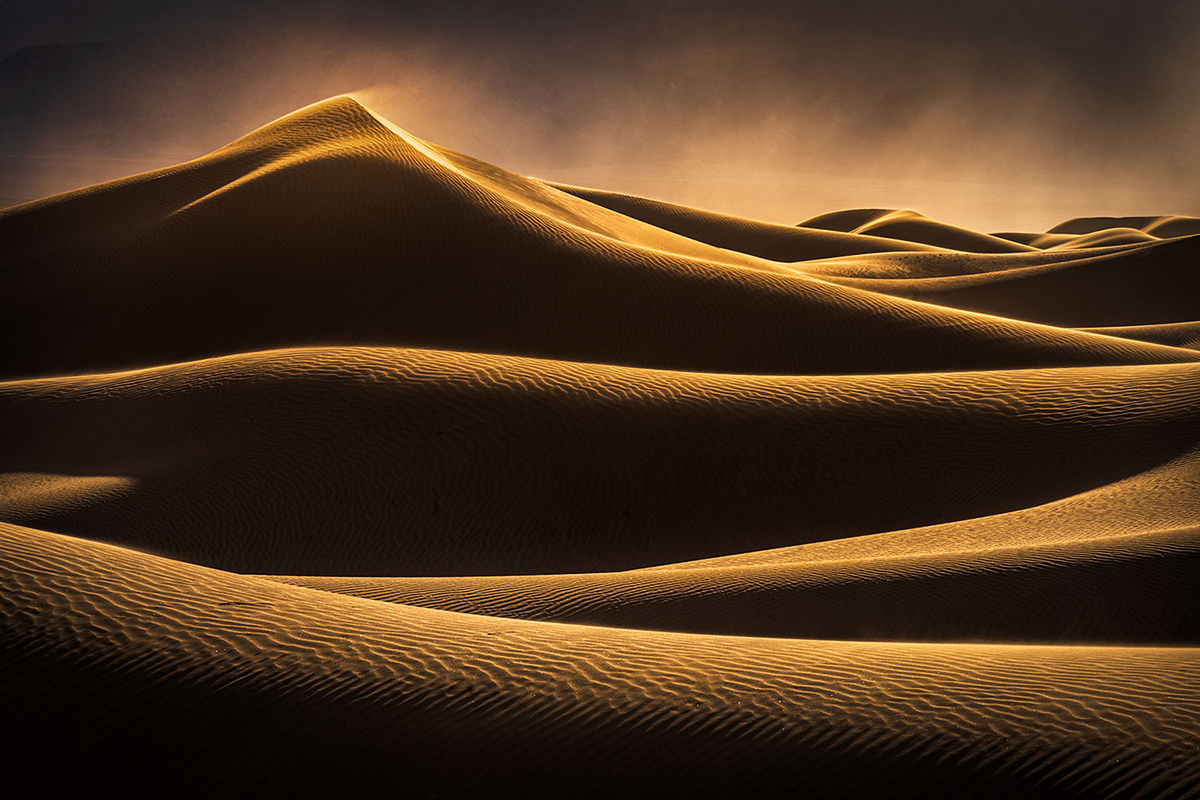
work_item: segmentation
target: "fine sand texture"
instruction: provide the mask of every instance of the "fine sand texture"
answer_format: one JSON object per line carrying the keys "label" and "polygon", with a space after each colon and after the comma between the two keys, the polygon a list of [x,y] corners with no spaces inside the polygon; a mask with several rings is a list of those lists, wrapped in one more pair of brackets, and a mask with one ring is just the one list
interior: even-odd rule
{"label": "fine sand texture", "polygon": [[784,226],[517,175],[414,137],[345,96],[299,110],[195,161],[0,210],[0,697],[8,781],[50,787],[69,773],[98,795],[243,796],[390,791],[405,796],[698,794],[702,796],[1164,798],[1200,797],[1200,307],[1200,220],[1175,215],[1073,219],[1043,233],[978,233],[901,209],[850,209]]}

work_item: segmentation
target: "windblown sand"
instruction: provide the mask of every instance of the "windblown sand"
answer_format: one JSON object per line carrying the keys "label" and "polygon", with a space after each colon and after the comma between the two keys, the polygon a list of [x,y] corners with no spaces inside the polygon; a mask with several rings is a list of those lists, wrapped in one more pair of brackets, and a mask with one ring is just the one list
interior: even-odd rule
{"label": "windblown sand", "polygon": [[344,96],[305,108],[196,161],[0,211],[0,581],[0,685],[9,780],[53,786],[69,771],[92,789],[203,796],[386,788],[403,795],[693,792],[751,796],[1180,797],[1200,795],[1200,235],[1200,219],[1167,216],[1071,220],[1046,233],[979,233],[892,208],[837,211],[788,227],[515,175],[410,136]]}

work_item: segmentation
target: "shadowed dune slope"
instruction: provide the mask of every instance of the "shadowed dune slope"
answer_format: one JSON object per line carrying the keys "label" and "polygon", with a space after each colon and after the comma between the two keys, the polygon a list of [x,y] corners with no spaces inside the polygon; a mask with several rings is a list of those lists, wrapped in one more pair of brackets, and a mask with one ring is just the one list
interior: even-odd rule
{"label": "shadowed dune slope", "polygon": [[[1200,318],[1200,293],[1194,291],[1200,283],[1200,236],[1192,236],[1118,248],[1094,255],[1086,249],[1072,251],[1078,257],[1061,261],[1042,261],[1033,257],[1031,265],[930,277],[856,275],[849,269],[823,268],[820,277],[840,284],[941,305],[1055,325],[1095,328],[1182,322]],[[904,263],[900,255],[892,257],[894,263]],[[938,254],[919,254],[923,259]]]}
{"label": "shadowed dune slope", "polygon": [[1200,628],[1200,601],[1192,588],[1200,565],[1200,458],[1195,453],[1146,473],[1038,507],[940,525],[619,573],[451,578],[401,578],[273,577],[288,583],[393,602],[499,616],[714,633],[854,639],[1194,643]]}
{"label": "shadowed dune slope", "polygon": [[[877,532],[1010,511],[1095,488],[1170,461],[1200,441],[1200,365],[881,376],[747,377],[678,373],[447,352],[358,348],[269,352],[111,375],[24,381],[0,385],[0,417],[6,442],[0,472],[65,475],[74,492],[79,476],[120,476],[137,484],[88,504],[52,504],[46,509],[0,501],[1,519],[130,544],[213,566],[250,572],[424,575],[621,569]],[[174,520],[164,541],[163,515]]]}
{"label": "shadowed dune slope", "polygon": [[1196,549],[1200,544],[1200,456],[1192,453],[1141,474],[1039,506],[996,515],[931,526],[618,573],[576,575],[428,578],[273,577],[284,582],[388,601],[500,616],[718,633],[846,638],[1192,642],[1200,628],[1200,607],[1191,586],[1199,572]]}
{"label": "shadowed dune slope", "polygon": [[313,789],[333,774],[340,789],[388,777],[407,790],[456,794],[497,785],[548,789],[614,787],[639,777],[650,787],[784,793],[801,786],[810,796],[849,797],[883,784],[905,797],[958,792],[978,796],[1114,796],[1134,787],[1161,796],[1179,795],[1199,779],[1194,753],[1200,742],[1200,659],[1193,649],[888,644],[701,636],[504,620],[375,602],[224,573],[123,549],[4,524],[0,528],[1,689],[8,700],[4,736],[13,778],[39,773],[67,751],[97,785],[173,779],[189,792]]}
{"label": "shadowed dune slope", "polygon": [[1006,240],[1035,247],[1039,249],[1046,249],[1061,244],[1066,244],[1073,241],[1078,237],[1070,234],[1056,234],[1036,232],[998,232],[990,235]]}
{"label": "shadowed dune slope", "polygon": [[1118,228],[1129,228],[1141,231],[1159,238],[1167,238],[1200,234],[1200,218],[1174,215],[1162,215],[1158,216],[1128,217],[1088,217],[1069,220],[1050,229],[1047,233],[1077,235],[1090,234]]}
{"label": "shadowed dune slope", "polygon": [[994,549],[978,553],[820,563],[798,561],[776,565],[648,570],[614,573],[453,578],[344,578],[325,576],[264,576],[286,583],[396,603],[501,617],[720,634],[904,641],[1033,641],[1111,643],[1196,644],[1200,627],[1200,602],[1192,588],[1200,567],[1200,527],[1090,542]]}
{"label": "shadowed dune slope", "polygon": [[1189,529],[1200,515],[1200,478],[1197,474],[1198,458],[1194,451],[1175,460],[1132,477],[1042,505],[994,515],[867,536],[840,539],[654,567],[649,569],[683,569],[719,566],[777,564],[803,562],[956,555],[1011,548],[1070,545],[1145,534],[1167,533]]}
{"label": "shadowed dune slope", "polygon": [[1044,250],[1087,249],[1154,242],[1173,237],[1159,237],[1142,230],[1126,227],[1116,227],[1080,234],[1050,233],[998,233],[993,235],[1007,240],[1029,245]]}
{"label": "shadowed dune slope", "polygon": [[780,262],[795,262],[864,253],[918,251],[940,249],[919,243],[829,230],[774,224],[687,207],[641,197],[547,182],[549,186],[625,215],[706,243]]}
{"label": "shadowed dune slope", "polygon": [[665,368],[750,373],[844,373],[1166,362],[1196,359],[1190,352],[938,308],[804,276],[790,267],[689,239],[419,140],[382,123],[348,97],[304,109],[194,162],[14,208],[0,215],[0,324],[6,343],[0,374],[15,377],[108,370],[283,346],[345,344],[420,346]]}
{"label": "shadowed dune slope", "polygon": [[929,245],[939,248],[976,253],[1003,253],[1024,252],[1034,250],[1029,245],[951,225],[931,219],[912,210],[884,209],[855,209],[819,215],[798,224],[798,228],[817,228],[857,235],[881,237]]}
{"label": "shadowed dune slope", "polygon": [[1068,240],[1055,244],[1044,245],[1040,242],[1034,242],[1040,246],[1045,246],[1061,248],[1089,248],[1142,243],[1158,241],[1158,238],[1148,233],[1130,228],[1118,227],[1076,236]]}
{"label": "shadowed dune slope", "polygon": [[852,256],[819,260],[802,265],[804,274],[827,279],[852,278],[906,279],[942,278],[1001,273],[1036,267],[1046,269],[1104,256],[1123,257],[1133,252],[1136,247],[1118,245],[1106,248],[1049,251],[1037,250],[1018,253],[984,254],[943,251],[881,253],[868,256]]}
{"label": "shadowed dune slope", "polygon": [[1169,323],[1165,324],[1086,329],[1090,332],[1108,336],[1114,336],[1156,343],[1178,348],[1200,349],[1200,321]]}
{"label": "shadowed dune slope", "polygon": [[1039,248],[1091,248],[1136,243],[1141,243],[1200,234],[1200,219],[1192,217],[1169,216],[1079,218],[1067,221],[1043,233],[997,233],[993,236]]}

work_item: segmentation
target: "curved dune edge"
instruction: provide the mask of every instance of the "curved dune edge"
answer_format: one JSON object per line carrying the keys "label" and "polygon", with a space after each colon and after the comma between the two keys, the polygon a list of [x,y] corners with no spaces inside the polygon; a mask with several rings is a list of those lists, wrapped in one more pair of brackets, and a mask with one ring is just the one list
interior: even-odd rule
{"label": "curved dune edge", "polygon": [[1102,335],[1134,339],[1175,347],[1200,350],[1200,320],[1167,324],[1084,329],[1090,332]]}
{"label": "curved dune edge", "polygon": [[[838,284],[951,307],[1055,325],[1096,329],[1189,321],[1200,317],[1200,302],[1194,289],[1197,282],[1197,258],[1200,253],[1200,235],[1103,250],[1098,255],[1086,250],[1073,251],[1086,257],[1047,261],[1033,256],[1010,267],[981,270],[962,274],[913,277],[894,274],[877,277],[853,273],[854,263],[847,269],[826,268],[821,277]],[[1014,261],[999,261],[990,266],[1001,267]]]}
{"label": "curved dune edge", "polygon": [[1032,268],[1048,271],[1077,262],[1107,257],[1124,258],[1141,250],[1144,244],[1134,244],[1052,252],[1038,251],[1011,253],[960,253],[940,251],[918,252],[895,252],[824,259],[801,266],[805,274],[821,278],[840,279],[914,280],[929,279],[987,280],[984,276],[994,274],[998,277]]}
{"label": "curved dune edge", "polygon": [[836,225],[859,221],[849,217],[865,214],[863,221],[846,232],[860,235],[871,235],[922,243],[953,250],[977,253],[1007,253],[1032,251],[1035,247],[936,221],[914,211],[895,209],[870,209],[857,212],[845,212],[821,215],[805,222],[800,223],[800,227],[817,226],[838,229]]}
{"label": "curved dune edge", "polygon": [[125,476],[99,476],[85,475],[77,476],[46,473],[30,473],[13,471],[0,474],[0,504],[5,514],[30,520],[65,512],[106,500],[128,492],[136,487],[136,480]]}
{"label": "curved dune edge", "polygon": [[1200,641],[1200,604],[1191,588],[1200,569],[1200,526],[1077,543],[990,549],[976,554],[936,555],[833,562],[790,562],[777,565],[696,567],[582,575],[539,575],[467,578],[345,578],[318,576],[260,576],[284,583],[394,603],[500,617],[729,635],[903,641],[937,641],[1195,644]]}
{"label": "curved dune edge", "polygon": [[941,251],[946,249],[923,243],[855,233],[773,224],[635,196],[544,181],[545,185],[624,215],[701,242],[779,262],[795,263],[856,254],[892,252]]}
{"label": "curved dune edge", "polygon": [[1100,642],[1193,642],[1200,627],[1200,604],[1190,587],[1200,569],[1200,455],[1193,454],[1146,473],[1040,507],[942,525],[616,573],[445,578],[344,578],[321,576],[261,576],[288,583],[386,601],[496,616],[714,633],[857,639]]}
{"label": "curved dune edge", "polygon": [[1160,215],[1137,217],[1086,217],[1069,220],[1050,229],[1047,233],[1084,236],[1114,229],[1134,229],[1159,238],[1167,238],[1200,234],[1200,218],[1176,215]]}
{"label": "curved dune edge", "polygon": [[412,137],[380,120],[349,98],[336,98],[289,115],[199,160],[9,209],[0,215],[0,240],[8,267],[0,281],[0,331],[9,344],[0,361],[0,375],[13,377],[105,371],[287,346],[390,344],[699,371],[783,374],[898,372],[1195,361],[1195,352],[947,308],[835,283],[832,277],[696,241]]}
{"label": "curved dune edge", "polygon": [[835,540],[647,568],[652,569],[681,569],[717,566],[740,566],[926,556],[955,556],[1010,548],[1071,545],[1098,542],[1110,536],[1122,537],[1185,529],[1194,524],[1200,514],[1200,453],[1194,450],[1177,459],[1122,480],[1049,503],[1000,514],[874,535]]}
{"label": "curved dune edge", "polygon": [[1076,218],[1060,224],[1043,233],[997,233],[992,235],[999,238],[1045,250],[1052,250],[1105,247],[1116,245],[1142,243],[1200,234],[1200,218],[1174,215],[1161,216]]}
{"label": "curved dune edge", "polygon": [[[465,575],[627,569],[979,517],[1039,505],[1120,481],[1173,460],[1200,443],[1198,364],[885,376],[741,376],[670,372],[440,351],[351,348],[326,348],[258,353],[126,373],[0,383],[0,428],[8,442],[0,472],[125,476],[137,482],[134,489],[59,513],[0,506],[0,519],[96,538],[127,536],[122,543],[240,572],[302,574]],[[176,519],[164,540],[161,516]]]}
{"label": "curved dune edge", "polygon": [[[356,753],[359,770],[341,778],[373,776],[379,757],[411,787],[437,785],[444,792],[505,778],[527,785],[619,783],[644,773],[663,781],[774,790],[801,781],[819,795],[840,796],[879,782],[913,795],[934,790],[1014,791],[1064,797],[1132,785],[1170,794],[1194,785],[1200,774],[1192,755],[1200,740],[1200,660],[1195,649],[878,644],[669,634],[486,618],[351,598],[210,570],[141,553],[4,524],[0,529],[5,663],[35,663],[5,726],[35,745],[51,738],[68,748],[100,720],[110,732],[142,731],[135,744],[152,744],[149,766],[166,772],[193,759],[199,742],[222,769],[207,780],[303,782],[302,760],[311,758],[328,732],[289,724],[289,709],[301,700],[312,719],[337,718],[341,743]],[[109,775],[145,758],[146,750],[112,752],[106,740],[89,740],[81,760],[110,758]],[[63,698],[90,698],[97,685],[109,690],[98,721],[87,702],[73,709]],[[269,776],[256,771],[265,750],[274,759]],[[75,728],[62,725],[72,711],[86,714]],[[207,702],[188,704],[199,689]],[[339,759],[326,747],[324,764]]]}
{"label": "curved dune edge", "polygon": [[977,254],[1102,247],[1150,242],[1192,235],[1200,233],[1200,218],[1172,215],[1134,217],[1110,217],[1078,218],[1066,221],[1045,232],[1008,232],[985,234],[933,220],[915,211],[902,209],[864,208],[843,210],[818,215],[798,224],[799,228],[825,230],[855,235],[875,235],[890,236],[901,241],[937,244],[944,248]]}

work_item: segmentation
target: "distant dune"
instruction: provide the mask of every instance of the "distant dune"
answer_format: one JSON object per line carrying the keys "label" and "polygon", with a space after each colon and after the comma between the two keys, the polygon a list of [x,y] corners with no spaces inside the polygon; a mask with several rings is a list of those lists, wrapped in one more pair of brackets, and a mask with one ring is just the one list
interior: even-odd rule
{"label": "distant dune", "polygon": [[11,781],[54,774],[66,765],[99,787],[136,778],[200,796],[392,787],[407,795],[685,791],[761,796],[1188,797],[1200,786],[1200,292],[1200,219],[1174,216],[1073,219],[1045,233],[979,233],[898,209],[845,209],[786,226],[519,176],[415,138],[343,96],[300,110],[197,160],[0,211],[0,441],[0,684]]}

